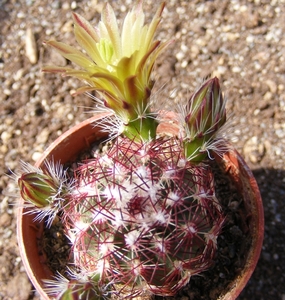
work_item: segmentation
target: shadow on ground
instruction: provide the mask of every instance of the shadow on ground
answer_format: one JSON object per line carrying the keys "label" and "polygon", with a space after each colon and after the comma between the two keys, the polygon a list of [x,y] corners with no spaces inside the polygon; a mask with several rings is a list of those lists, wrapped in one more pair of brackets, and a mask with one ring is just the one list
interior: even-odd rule
{"label": "shadow on ground", "polygon": [[[247,286],[238,299],[239,300],[285,300],[285,252],[284,254],[285,243],[285,170],[265,169],[256,169],[253,172],[259,186],[264,206],[265,226],[265,231],[263,247],[259,262],[255,271]],[[275,286],[274,290],[271,286]],[[264,291],[267,291],[265,295]]]}

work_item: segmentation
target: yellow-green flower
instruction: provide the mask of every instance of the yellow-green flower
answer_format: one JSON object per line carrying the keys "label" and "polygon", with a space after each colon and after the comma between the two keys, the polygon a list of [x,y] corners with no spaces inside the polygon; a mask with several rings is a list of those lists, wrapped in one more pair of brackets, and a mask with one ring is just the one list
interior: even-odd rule
{"label": "yellow-green flower", "polygon": [[145,16],[142,7],[143,0],[139,0],[131,11],[127,14],[120,29],[115,14],[111,6],[107,3],[103,9],[100,22],[94,29],[89,22],[81,16],[75,13],[73,14],[74,24],[74,34],[79,45],[84,49],[84,53],[62,42],[50,41],[46,43],[56,49],[62,56],[80,66],[81,70],[73,69],[69,67],[45,67],[43,71],[56,72],[79,78],[87,84],[78,89],[77,92],[88,92],[96,89],[104,100],[105,106],[113,110],[124,125],[124,133],[131,138],[141,137],[144,141],[154,137],[157,124],[153,118],[149,107],[151,91],[154,83],[151,76],[155,61],[160,52],[166,47],[169,42],[163,43],[154,40],[154,35],[160,21],[164,3],[162,3],[150,23],[145,25]]}

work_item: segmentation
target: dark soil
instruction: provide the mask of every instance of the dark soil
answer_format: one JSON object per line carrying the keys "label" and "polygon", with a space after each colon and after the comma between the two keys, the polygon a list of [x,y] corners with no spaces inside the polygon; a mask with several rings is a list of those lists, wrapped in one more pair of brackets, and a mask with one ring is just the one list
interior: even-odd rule
{"label": "dark soil", "polygon": [[51,227],[44,227],[43,235],[39,242],[39,252],[43,254],[45,258],[44,262],[55,275],[59,273],[65,276],[67,271],[67,267],[70,262],[70,251],[71,247],[70,243],[68,239],[65,235],[64,229],[61,222],[59,217],[56,217]]}
{"label": "dark soil", "polygon": [[[159,38],[163,40],[173,38],[177,39],[162,56],[156,68],[156,98],[162,107],[173,107],[175,102],[185,101],[206,75],[219,76],[228,101],[228,110],[231,115],[232,125],[229,136],[233,144],[242,154],[252,169],[259,185],[264,203],[265,217],[265,238],[262,253],[257,267],[248,285],[240,296],[238,300],[285,300],[285,211],[284,207],[285,189],[285,44],[285,0],[231,0],[219,1],[195,0],[183,1],[169,0],[164,14],[160,29]],[[70,43],[75,43],[72,33],[71,10],[83,15],[95,25],[98,22],[103,0],[80,1],[62,0],[49,1],[45,0],[0,0],[0,43],[0,168],[1,172],[0,185],[0,300],[16,300],[39,299],[28,279],[23,268],[17,247],[15,217],[15,184],[6,175],[16,170],[21,159],[33,163],[52,141],[68,128],[90,116],[91,99],[84,96],[72,97],[70,93],[79,86],[78,81],[40,73],[42,66],[48,63],[66,65],[66,61],[43,45],[43,41],[53,38]],[[127,0],[110,1],[120,18],[130,6],[131,1]],[[148,17],[153,14],[157,6],[154,1],[145,0],[145,9]],[[25,51],[32,40],[31,35],[36,42]],[[36,58],[31,54],[31,50],[35,50]],[[188,295],[183,300],[190,299]]]}

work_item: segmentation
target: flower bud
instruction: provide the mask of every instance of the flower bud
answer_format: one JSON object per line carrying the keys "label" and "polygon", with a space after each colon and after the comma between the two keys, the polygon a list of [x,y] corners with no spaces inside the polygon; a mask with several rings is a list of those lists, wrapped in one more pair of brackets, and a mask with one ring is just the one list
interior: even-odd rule
{"label": "flower bud", "polygon": [[107,299],[109,294],[109,286],[103,286],[100,281],[100,274],[92,274],[92,276],[82,273],[76,273],[70,270],[68,272],[71,278],[69,280],[60,274],[55,276],[55,280],[44,280],[45,286],[45,292],[53,299],[77,300],[82,299]]}
{"label": "flower bud", "polygon": [[105,298],[101,297],[99,293],[96,293],[96,290],[91,282],[82,282],[79,280],[74,279],[70,281],[68,285],[68,289],[62,294],[62,299],[74,300],[85,299],[103,299]]}
{"label": "flower bud", "polygon": [[58,187],[55,181],[51,176],[42,173],[34,172],[29,173],[25,173],[21,175],[18,180],[18,183],[20,190],[21,197],[26,201],[32,204],[38,208],[46,207],[46,206],[50,205],[50,201],[53,196],[58,192]]}
{"label": "flower bud", "polygon": [[186,155],[189,160],[197,161],[198,162],[205,158],[213,140],[214,140],[219,129],[223,126],[226,121],[225,101],[221,92],[218,78],[216,77],[207,81],[192,95],[186,108],[185,124],[186,128],[186,132],[185,145]]}

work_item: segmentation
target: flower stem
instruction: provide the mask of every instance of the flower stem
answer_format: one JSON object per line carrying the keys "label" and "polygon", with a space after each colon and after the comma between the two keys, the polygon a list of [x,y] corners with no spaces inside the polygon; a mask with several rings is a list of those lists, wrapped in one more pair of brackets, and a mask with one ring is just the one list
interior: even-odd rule
{"label": "flower stem", "polygon": [[130,139],[136,141],[141,141],[146,142],[152,140],[154,140],[156,136],[156,129],[158,125],[158,121],[152,116],[147,116],[149,117],[144,117],[133,120],[128,123],[128,124],[124,125],[124,129],[123,134]]}

